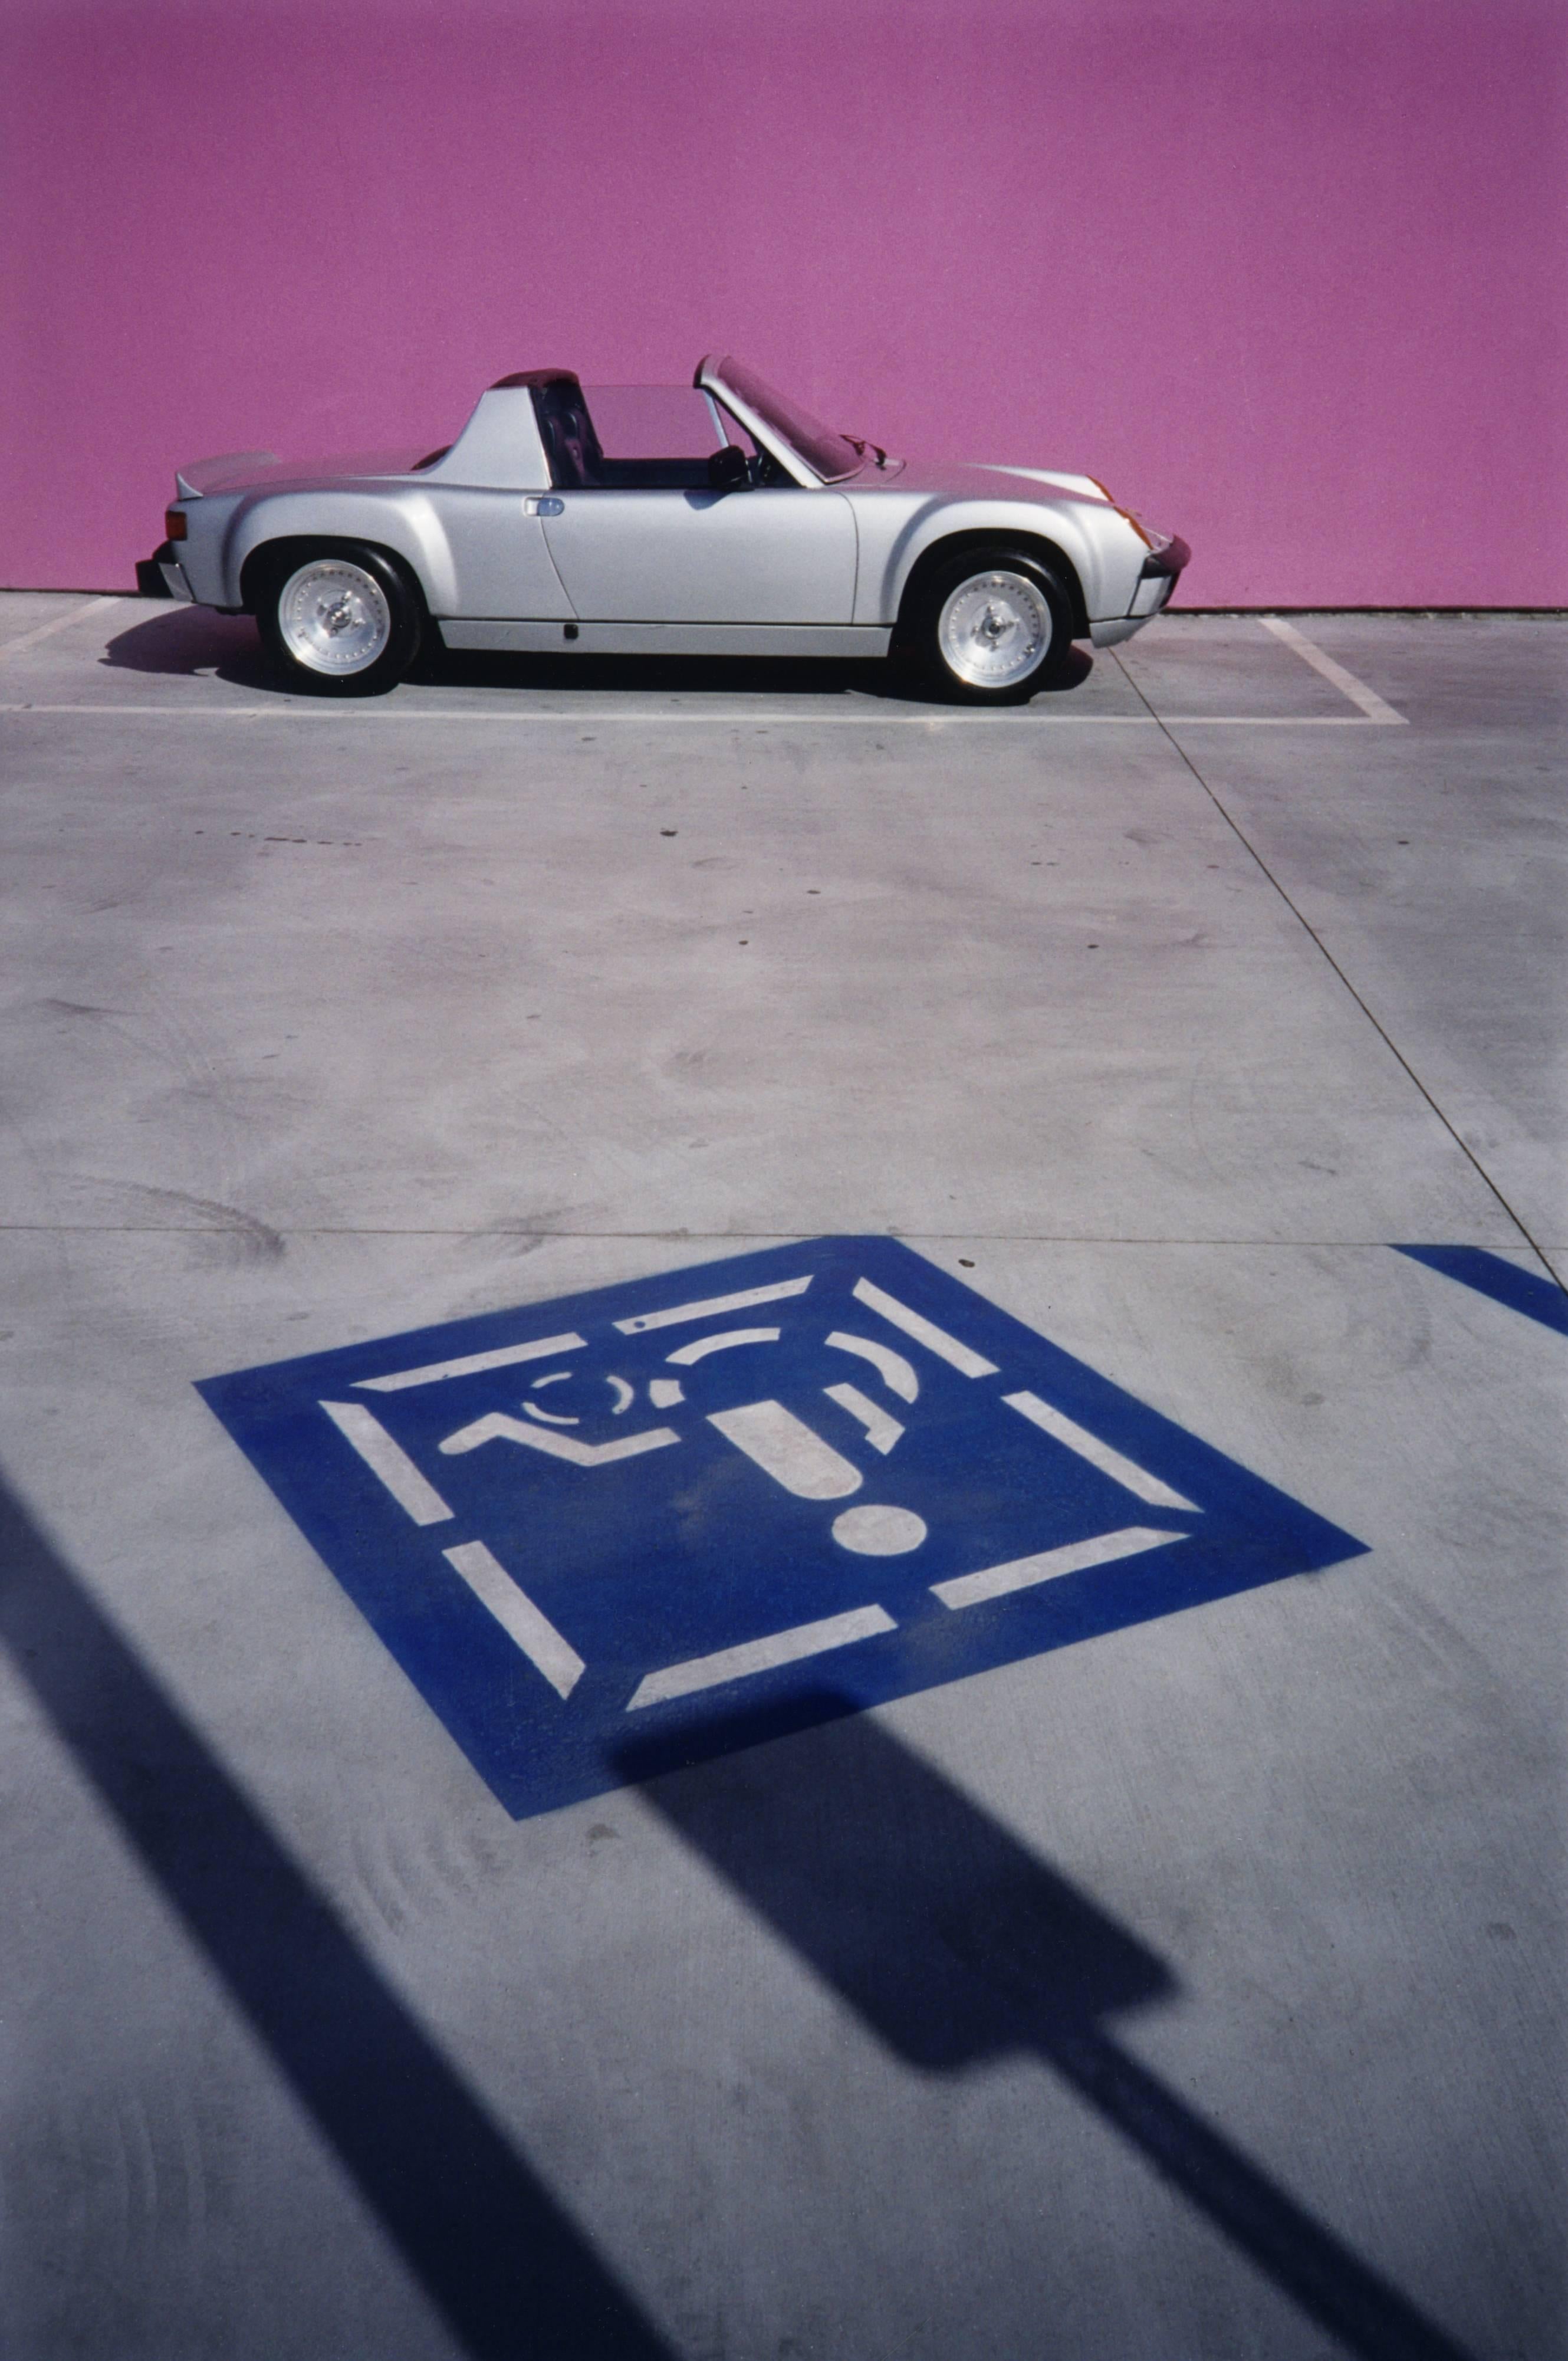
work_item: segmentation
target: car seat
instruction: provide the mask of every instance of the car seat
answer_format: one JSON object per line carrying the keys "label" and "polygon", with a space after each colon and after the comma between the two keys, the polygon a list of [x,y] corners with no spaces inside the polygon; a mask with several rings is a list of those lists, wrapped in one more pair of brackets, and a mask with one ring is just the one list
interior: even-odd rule
{"label": "car seat", "polygon": [[587,411],[579,381],[562,374],[532,388],[535,410],[553,484],[558,488],[594,488],[603,483],[603,452]]}

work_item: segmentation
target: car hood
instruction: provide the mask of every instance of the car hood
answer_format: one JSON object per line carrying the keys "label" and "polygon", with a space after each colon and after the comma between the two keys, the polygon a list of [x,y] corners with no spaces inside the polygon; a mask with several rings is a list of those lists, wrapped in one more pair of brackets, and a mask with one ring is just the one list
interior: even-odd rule
{"label": "car hood", "polygon": [[859,492],[883,488],[964,500],[1009,499],[1051,502],[1077,500],[1100,508],[1113,506],[1103,488],[1091,478],[1072,472],[981,463],[929,462],[911,458],[883,471],[868,466],[842,488]]}

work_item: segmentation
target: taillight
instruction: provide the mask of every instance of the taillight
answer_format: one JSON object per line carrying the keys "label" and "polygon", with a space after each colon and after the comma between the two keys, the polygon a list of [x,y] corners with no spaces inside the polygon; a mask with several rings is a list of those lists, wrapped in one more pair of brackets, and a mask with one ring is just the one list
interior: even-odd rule
{"label": "taillight", "polygon": [[187,516],[181,509],[170,508],[165,513],[165,527],[166,538],[171,542],[179,542],[187,539]]}

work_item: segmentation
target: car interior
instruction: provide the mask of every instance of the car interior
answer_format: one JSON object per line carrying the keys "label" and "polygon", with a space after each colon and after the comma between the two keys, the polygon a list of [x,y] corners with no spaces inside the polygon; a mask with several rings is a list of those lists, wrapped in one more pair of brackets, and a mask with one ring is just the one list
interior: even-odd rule
{"label": "car interior", "polygon": [[570,372],[532,373],[524,380],[530,387],[553,484],[556,489],[683,489],[709,491],[740,489],[742,484],[789,480],[765,455],[742,452],[732,443],[707,456],[608,456],[604,450],[579,379]]}

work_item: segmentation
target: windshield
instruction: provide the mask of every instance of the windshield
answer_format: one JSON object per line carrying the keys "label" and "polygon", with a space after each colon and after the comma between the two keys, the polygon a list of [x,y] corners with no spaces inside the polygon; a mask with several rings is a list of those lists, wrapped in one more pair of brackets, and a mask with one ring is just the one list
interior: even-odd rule
{"label": "windshield", "polygon": [[814,471],[827,481],[839,480],[856,473],[864,463],[866,446],[830,429],[731,357],[725,357],[711,371],[801,456]]}

